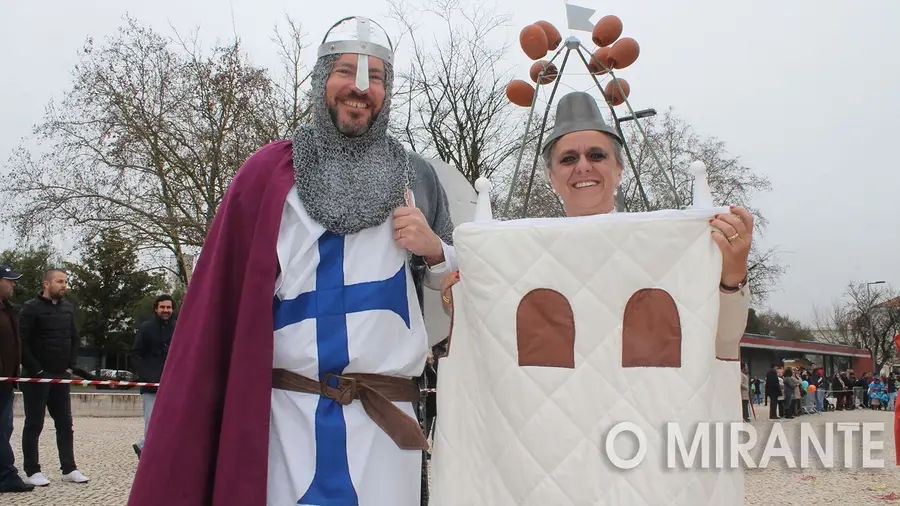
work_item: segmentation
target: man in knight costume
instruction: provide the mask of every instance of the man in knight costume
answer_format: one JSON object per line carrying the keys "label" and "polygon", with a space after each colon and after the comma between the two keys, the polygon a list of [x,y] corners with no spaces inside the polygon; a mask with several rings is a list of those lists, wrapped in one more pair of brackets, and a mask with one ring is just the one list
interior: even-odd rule
{"label": "man in knight costume", "polygon": [[128,504],[134,506],[222,505],[411,506],[420,504],[422,458],[427,445],[416,416],[421,395],[417,380],[423,373],[430,345],[422,317],[422,286],[439,289],[442,276],[455,268],[448,200],[432,166],[387,135],[393,82],[393,47],[382,29],[368,18],[352,17],[337,22],[324,37],[312,75],[313,119],[290,139],[265,146],[241,166],[216,213],[186,295]]}

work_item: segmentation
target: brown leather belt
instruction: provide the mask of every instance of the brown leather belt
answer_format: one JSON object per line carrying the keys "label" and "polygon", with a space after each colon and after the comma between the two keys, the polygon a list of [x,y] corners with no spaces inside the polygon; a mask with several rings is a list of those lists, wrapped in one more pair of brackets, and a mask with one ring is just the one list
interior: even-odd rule
{"label": "brown leather belt", "polygon": [[[353,373],[342,375],[329,374],[320,382],[283,369],[273,369],[273,388],[311,394],[317,394],[335,401],[342,405],[348,405],[355,399],[359,399],[366,413],[403,450],[427,450],[429,446],[419,423],[392,402],[418,402],[421,398],[420,390],[414,379],[371,374]],[[328,384],[330,380],[336,380],[337,388]]]}

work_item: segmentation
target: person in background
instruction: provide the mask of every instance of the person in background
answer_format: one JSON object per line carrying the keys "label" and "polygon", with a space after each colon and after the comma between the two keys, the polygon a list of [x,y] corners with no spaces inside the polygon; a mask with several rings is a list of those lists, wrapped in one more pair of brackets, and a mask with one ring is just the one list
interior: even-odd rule
{"label": "person in background", "polygon": [[779,378],[779,368],[773,364],[771,369],[766,373],[765,388],[765,393],[769,406],[769,418],[775,420],[780,418],[780,404],[779,399],[781,395],[781,390]]}
{"label": "person in background", "polygon": [[[21,346],[17,310],[9,299],[21,274],[14,272],[10,266],[0,265],[0,376],[9,377],[18,377],[21,360]],[[0,493],[12,493],[32,491],[35,485],[25,483],[19,475],[15,463],[13,450],[10,441],[13,430],[13,412],[14,384],[10,382],[0,382]]]}
{"label": "person in background", "polygon": [[785,418],[785,386],[784,377],[785,371],[783,367],[778,367],[778,376],[779,388],[780,394],[778,398],[778,404],[779,418]]}
{"label": "person in background", "polygon": [[868,375],[868,373],[863,373],[857,380],[856,378],[853,387],[860,390],[854,390],[854,403],[856,398],[857,392],[861,392],[860,400],[862,404],[865,408],[870,408],[870,399],[868,395],[869,384],[870,382]]}
{"label": "person in background", "polygon": [[817,412],[822,413],[825,409],[824,401],[829,385],[827,379],[824,375],[824,370],[820,368],[817,369],[812,382],[810,383],[816,386],[816,390],[815,394],[816,398],[816,404]]}
{"label": "person in background", "polygon": [[895,403],[897,395],[897,385],[896,380],[894,376],[889,374],[886,378],[887,390],[889,398],[889,403],[887,409],[893,411],[895,408]]}
{"label": "person in background", "polygon": [[794,369],[791,367],[787,367],[784,373],[783,379],[784,389],[784,403],[785,419],[793,419],[795,414],[793,408],[794,404],[793,402],[795,394],[795,387],[799,385],[799,380],[794,375]]}
{"label": "person in background", "polygon": [[750,388],[749,369],[746,363],[742,364],[741,380],[742,415],[745,422],[750,422],[749,404],[750,402]]}
{"label": "person in background", "polygon": [[840,411],[846,409],[846,396],[844,391],[846,387],[845,382],[846,376],[842,373],[835,372],[832,377],[831,382],[831,390],[836,400],[835,410]]}
{"label": "person in background", "polygon": [[[134,341],[131,352],[131,359],[140,382],[159,383],[162,375],[175,327],[174,310],[174,300],[169,294],[162,294],[155,299],[154,306],[155,315],[140,327]],[[144,437],[146,437],[148,427],[158,387],[142,386],[141,390],[144,424]],[[139,459],[143,448],[144,438],[132,446]]]}
{"label": "person in background", "polygon": [[[41,294],[25,303],[21,308],[19,323],[23,354],[23,365],[28,377],[62,379],[71,379],[70,369],[76,365],[79,343],[79,337],[76,330],[73,305],[65,299],[68,289],[68,278],[66,272],[58,269],[50,269],[45,272],[42,283],[43,289]],[[85,483],[90,480],[77,469],[74,453],[73,426],[69,383],[21,383],[21,387],[25,416],[22,444],[26,482],[38,486],[47,486],[51,482],[41,471],[39,460],[39,440],[47,410],[54,422],[63,482]]]}

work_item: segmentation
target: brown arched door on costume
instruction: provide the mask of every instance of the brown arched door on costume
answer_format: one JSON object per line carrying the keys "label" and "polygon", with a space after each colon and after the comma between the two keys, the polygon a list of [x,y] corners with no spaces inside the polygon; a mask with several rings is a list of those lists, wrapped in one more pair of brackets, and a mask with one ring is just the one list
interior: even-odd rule
{"label": "brown arched door on costume", "polygon": [[679,314],[674,299],[665,290],[655,288],[637,290],[626,304],[623,320],[622,343],[622,367],[663,367],[680,368],[682,360],[682,334]]}
{"label": "brown arched door on costume", "polygon": [[530,291],[521,300],[517,308],[516,323],[518,358],[518,366],[532,366],[566,368],[574,368],[575,327],[573,310],[565,296],[554,290],[541,288]]}

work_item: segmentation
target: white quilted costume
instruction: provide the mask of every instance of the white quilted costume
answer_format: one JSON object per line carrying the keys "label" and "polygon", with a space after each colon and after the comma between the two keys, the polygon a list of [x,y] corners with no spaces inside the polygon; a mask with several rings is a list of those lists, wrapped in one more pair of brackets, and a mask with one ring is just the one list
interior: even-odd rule
{"label": "white quilted costume", "polygon": [[[708,207],[643,213],[617,213],[574,218],[517,220],[505,222],[479,221],[460,225],[453,236],[462,280],[453,287],[453,315],[448,355],[440,361],[438,412],[432,467],[431,506],[580,506],[743,505],[743,470],[730,468],[730,450],[724,450],[723,469],[717,469],[713,452],[710,469],[699,469],[699,454],[693,469],[667,467],[670,421],[678,424],[688,454],[698,422],[737,422],[741,420],[739,341],[744,329],[748,290],[726,295],[719,288],[723,256],[711,237],[708,218],[729,210]],[[636,454],[635,437],[626,431],[606,444],[610,431],[620,422],[630,422],[645,435],[643,456],[629,469],[617,468]],[[676,463],[682,460],[675,444]]]}

